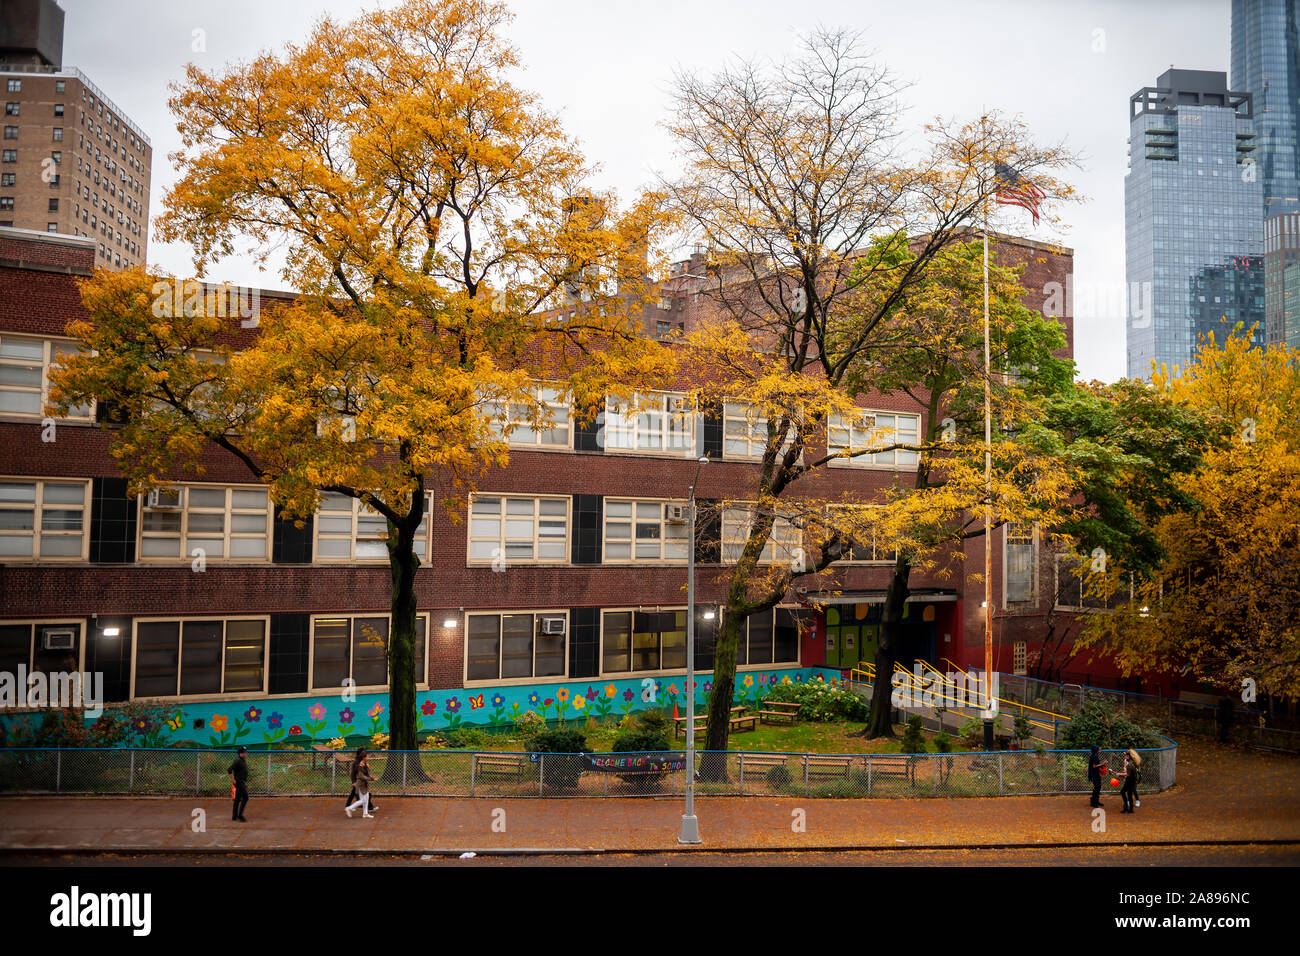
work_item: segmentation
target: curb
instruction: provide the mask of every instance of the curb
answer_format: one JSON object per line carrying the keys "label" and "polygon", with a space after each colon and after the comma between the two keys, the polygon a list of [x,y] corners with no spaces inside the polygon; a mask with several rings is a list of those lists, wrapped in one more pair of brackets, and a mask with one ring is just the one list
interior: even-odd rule
{"label": "curb", "polygon": [[0,858],[28,855],[64,855],[93,856],[113,854],[134,855],[355,856],[456,856],[471,852],[478,856],[600,855],[613,854],[644,856],[678,852],[708,854],[813,853],[881,853],[917,851],[1090,849],[1255,846],[1300,846],[1300,839],[1262,839],[1094,842],[945,844],[776,846],[619,848],[615,847],[521,847],[401,849],[365,848],[319,848],[315,849],[212,847],[182,849],[161,847],[71,847],[49,846],[0,848]]}

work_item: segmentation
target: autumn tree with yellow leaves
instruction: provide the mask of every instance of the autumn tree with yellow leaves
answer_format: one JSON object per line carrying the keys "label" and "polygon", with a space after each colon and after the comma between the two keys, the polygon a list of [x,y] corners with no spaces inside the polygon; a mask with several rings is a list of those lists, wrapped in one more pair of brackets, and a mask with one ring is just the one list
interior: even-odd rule
{"label": "autumn tree with yellow leaves", "polygon": [[1293,699],[1300,693],[1300,355],[1285,347],[1251,348],[1251,334],[1237,329],[1220,345],[1212,339],[1202,344],[1194,362],[1183,370],[1158,369],[1152,380],[1153,390],[1196,411],[1216,426],[1219,440],[1206,453],[1201,466],[1176,482],[1193,504],[1164,516],[1154,528],[1165,557],[1155,574],[1132,576],[1123,564],[1088,583],[1096,593],[1133,596],[1111,612],[1092,616],[1084,632],[1086,644],[1110,649],[1124,673],[1190,669],[1199,678],[1251,701],[1266,694]]}
{"label": "autumn tree with yellow leaves", "polygon": [[168,295],[169,277],[102,271],[82,285],[90,320],[71,327],[88,354],[68,362],[56,381],[53,400],[66,406],[94,398],[116,409],[112,453],[134,490],[155,487],[177,470],[200,474],[204,448],[224,448],[264,482],[285,516],[306,519],[327,490],[357,499],[386,519],[393,587],[389,646],[391,746],[415,749],[415,534],[426,517],[426,490],[436,489],[450,510],[484,468],[505,463],[507,448],[493,410],[506,405],[538,425],[548,419],[536,382],[558,383],[581,407],[614,381],[626,386],[653,379],[664,366],[662,347],[636,334],[649,271],[646,256],[666,218],[658,198],[647,194],[620,212],[616,197],[587,188],[588,166],[557,120],[511,80],[519,59],[500,36],[509,15],[502,5],[478,0],[407,0],[343,24],[323,18],[302,43],[211,74],[192,66],[170,101],[185,148],[172,157],[180,177],[167,194],[157,229],[161,240],[190,243],[199,274],[239,249],[249,248],[263,260],[284,249],[283,279],[302,294],[291,304],[263,310],[252,334],[195,295]]}
{"label": "autumn tree with yellow leaves", "polygon": [[[781,64],[740,63],[710,77],[679,75],[671,129],[685,164],[683,177],[666,188],[693,238],[708,249],[708,278],[702,290],[710,316],[683,343],[682,361],[700,380],[699,399],[747,404],[764,441],[744,539],[731,543],[736,562],[722,575],[726,596],[717,644],[706,749],[726,750],[739,629],[748,615],[780,602],[795,583],[826,570],[854,544],[871,535],[921,561],[937,547],[926,529],[936,515],[946,524],[984,501],[983,460],[948,451],[930,496],[903,494],[913,480],[900,478],[900,493],[879,501],[860,494],[853,501],[830,501],[810,489],[829,466],[902,446],[916,455],[922,475],[938,467],[942,416],[926,415],[919,440],[901,442],[886,432],[868,429],[858,441],[833,441],[832,416],[852,417],[860,392],[887,388],[888,349],[898,346],[910,320],[920,324],[929,341],[902,343],[904,348],[951,348],[964,385],[984,373],[973,368],[969,287],[955,293],[925,280],[993,202],[995,162],[1011,169],[1044,192],[1043,212],[1072,194],[1056,175],[1074,160],[1064,148],[1033,145],[1023,124],[990,114],[973,123],[937,123],[927,129],[928,143],[919,156],[901,145],[899,87],[847,31],[820,30],[807,37],[801,55]],[[1003,501],[1023,515],[1033,510],[1031,473],[1046,496],[1057,487],[1041,464],[1010,449],[1000,468]],[[801,530],[804,550],[783,566],[762,564],[775,530],[786,524]],[[892,597],[886,614],[901,615],[905,587]],[[940,303],[952,293],[964,301],[955,312]],[[893,665],[878,655],[878,673],[890,674]],[[872,731],[889,734],[889,727],[873,716]],[[875,698],[887,717],[888,688]],[[1004,279],[994,309],[1001,309],[1008,280]],[[930,396],[918,395],[921,410],[930,413]],[[966,448],[974,433],[962,431],[958,439]],[[924,390],[924,375],[910,383]]]}

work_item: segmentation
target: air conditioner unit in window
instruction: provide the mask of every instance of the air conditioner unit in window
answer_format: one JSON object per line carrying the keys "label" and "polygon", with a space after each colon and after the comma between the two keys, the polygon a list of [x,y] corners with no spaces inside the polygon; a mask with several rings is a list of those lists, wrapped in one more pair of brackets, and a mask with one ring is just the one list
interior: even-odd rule
{"label": "air conditioner unit in window", "polygon": [[67,630],[46,630],[42,636],[42,649],[47,650],[72,650],[75,645],[75,632],[70,629]]}
{"label": "air conditioner unit in window", "polygon": [[688,506],[683,504],[667,504],[665,507],[665,519],[668,523],[675,524],[684,524],[688,519]]}
{"label": "air conditioner unit in window", "polygon": [[544,635],[564,635],[566,622],[563,617],[543,617],[541,620],[541,633]]}
{"label": "air conditioner unit in window", "polygon": [[686,397],[671,396],[666,397],[666,409],[669,414],[681,413],[690,410]]}
{"label": "air conditioner unit in window", "polygon": [[181,509],[181,488],[159,488],[150,491],[146,497],[146,507],[152,509]]}

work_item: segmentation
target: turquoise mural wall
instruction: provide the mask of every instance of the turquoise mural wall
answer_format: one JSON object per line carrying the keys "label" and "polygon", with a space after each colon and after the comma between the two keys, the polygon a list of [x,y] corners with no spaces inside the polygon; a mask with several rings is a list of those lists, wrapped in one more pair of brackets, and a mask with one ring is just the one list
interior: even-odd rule
{"label": "turquoise mural wall", "polygon": [[[166,716],[161,720],[138,719],[129,746],[158,747],[187,743],[201,747],[308,745],[343,737],[366,737],[388,732],[388,694],[359,694],[351,701],[338,694],[165,704]],[[417,693],[417,729],[422,735],[471,725],[482,728],[507,727],[530,710],[549,722],[586,722],[589,717],[619,719],[628,714],[658,706],[671,715],[675,706],[684,714],[687,700],[684,674],[673,677],[578,681],[552,684],[427,691]],[[736,704],[755,705],[779,682],[797,683],[822,678],[829,682],[838,681],[839,671],[815,667],[738,673],[733,697]],[[712,689],[711,674],[699,674],[695,691],[697,713],[704,712]],[[8,726],[40,720],[40,713],[0,716]]]}

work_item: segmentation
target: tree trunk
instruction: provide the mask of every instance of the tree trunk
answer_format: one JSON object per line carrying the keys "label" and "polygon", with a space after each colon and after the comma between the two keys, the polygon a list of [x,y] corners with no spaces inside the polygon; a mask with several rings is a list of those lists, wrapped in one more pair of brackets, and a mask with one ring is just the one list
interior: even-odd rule
{"label": "tree trunk", "polygon": [[729,610],[725,613],[715,646],[715,657],[713,681],[710,697],[705,744],[700,766],[701,779],[724,782],[727,778],[726,755],[729,744],[729,725],[735,682],[738,633],[745,620]]}
{"label": "tree trunk", "polygon": [[892,738],[891,704],[892,676],[902,635],[904,605],[909,593],[910,564],[901,554],[896,563],[887,593],[882,615],[882,620],[875,658],[875,675],[870,713],[867,725],[858,735],[870,739],[882,737]]}
{"label": "tree trunk", "polygon": [[393,581],[389,646],[389,673],[390,693],[389,724],[390,750],[418,750],[416,735],[415,673],[416,605],[414,580],[418,562],[408,540],[404,549],[400,543],[390,551],[390,567]]}

